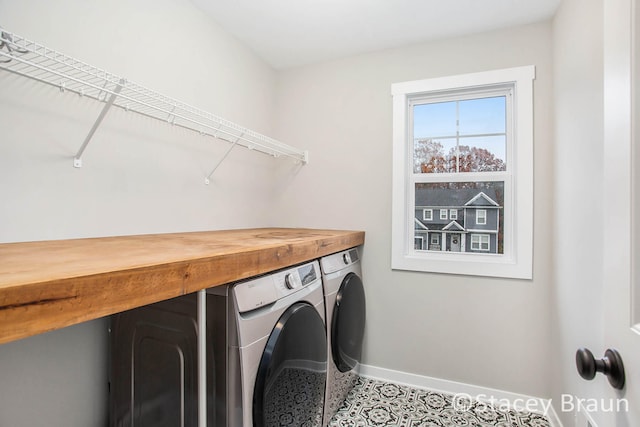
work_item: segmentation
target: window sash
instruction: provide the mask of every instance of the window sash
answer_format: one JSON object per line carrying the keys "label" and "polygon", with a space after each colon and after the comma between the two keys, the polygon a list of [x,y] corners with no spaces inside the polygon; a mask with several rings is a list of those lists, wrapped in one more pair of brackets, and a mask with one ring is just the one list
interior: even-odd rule
{"label": "window sash", "polygon": [[479,225],[486,225],[487,223],[487,211],[484,209],[476,209],[476,224]]}
{"label": "window sash", "polygon": [[[419,105],[458,101],[467,101],[481,98],[500,97],[505,97],[505,133],[465,134],[448,135],[431,138],[435,140],[442,139],[456,139],[456,152],[461,139],[490,136],[505,136],[505,160],[506,172],[510,171],[510,166],[513,160],[512,152],[513,140],[513,123],[514,118],[513,109],[513,94],[514,88],[513,84],[499,84],[471,90],[454,90],[441,94],[433,94],[411,95],[407,97],[408,131],[409,132],[407,153],[409,157],[408,165],[412,166],[410,170],[413,170],[415,142],[419,140],[430,139],[424,136],[416,137],[413,132],[415,128],[414,117],[414,108]],[[450,173],[418,173],[413,175],[449,175]],[[450,174],[467,174],[472,172],[459,172],[460,163],[456,162],[457,171]],[[493,172],[475,172],[484,174]]]}
{"label": "window sash", "polygon": [[[409,205],[406,218],[407,224],[413,224],[413,217],[415,210],[415,183],[443,183],[504,181],[504,223],[499,225],[503,230],[503,253],[494,256],[503,256],[513,249],[513,242],[514,222],[512,206],[512,182],[513,166],[515,159],[513,154],[514,130],[514,108],[513,101],[514,83],[492,85],[471,90],[452,90],[437,94],[408,95],[406,105],[408,122],[407,127],[407,137],[404,142],[406,149],[405,168],[410,173],[407,181],[407,201]],[[471,100],[481,98],[495,97],[504,96],[506,101],[505,112],[505,127],[506,135],[500,134],[505,136],[505,157],[506,168],[502,171],[470,172],[421,173],[415,173],[413,169],[415,142],[413,115],[414,107],[421,104],[443,102]],[[413,248],[408,248],[408,255],[414,255],[418,252]],[[413,235],[413,230],[408,227],[407,232],[409,236]],[[446,219],[441,210],[440,220]],[[476,224],[486,225],[486,211],[485,214],[485,222]],[[471,135],[464,135],[465,139]],[[461,139],[462,135],[455,137]]]}

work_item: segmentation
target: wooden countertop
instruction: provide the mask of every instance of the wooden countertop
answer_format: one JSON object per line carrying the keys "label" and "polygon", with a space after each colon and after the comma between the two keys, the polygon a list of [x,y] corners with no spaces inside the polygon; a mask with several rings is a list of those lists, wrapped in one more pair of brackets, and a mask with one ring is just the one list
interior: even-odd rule
{"label": "wooden countertop", "polygon": [[360,245],[364,243],[364,232],[306,229],[267,228],[130,236],[0,244],[0,344],[193,292],[265,273]]}

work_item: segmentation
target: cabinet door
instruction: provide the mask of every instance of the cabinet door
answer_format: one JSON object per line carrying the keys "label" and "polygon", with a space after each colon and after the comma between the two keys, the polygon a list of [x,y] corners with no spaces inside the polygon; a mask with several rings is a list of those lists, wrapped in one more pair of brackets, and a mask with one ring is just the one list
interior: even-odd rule
{"label": "cabinet door", "polygon": [[196,325],[197,309],[195,297],[190,295],[121,313],[112,316],[111,335],[111,362],[110,383],[111,387],[110,422],[111,427],[188,427],[197,425],[197,332]]}

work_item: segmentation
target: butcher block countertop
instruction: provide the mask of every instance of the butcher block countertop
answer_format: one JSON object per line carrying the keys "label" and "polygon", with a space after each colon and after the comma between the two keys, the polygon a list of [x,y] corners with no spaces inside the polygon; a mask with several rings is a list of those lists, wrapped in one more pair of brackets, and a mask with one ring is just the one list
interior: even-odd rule
{"label": "butcher block countertop", "polygon": [[262,274],[364,244],[364,232],[356,231],[273,228],[264,228],[82,239],[0,244],[0,344],[186,294]]}

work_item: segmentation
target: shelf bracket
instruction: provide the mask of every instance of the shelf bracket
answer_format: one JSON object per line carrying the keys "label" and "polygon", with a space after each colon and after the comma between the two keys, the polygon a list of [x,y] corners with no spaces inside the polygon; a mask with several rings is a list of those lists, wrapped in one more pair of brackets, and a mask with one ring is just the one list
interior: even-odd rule
{"label": "shelf bracket", "polygon": [[94,134],[102,122],[111,107],[114,103],[122,89],[125,83],[125,79],[121,79],[112,92],[110,96],[102,110],[78,151],[74,157],[73,162],[73,166],[77,168],[82,168],[82,160],[81,158],[84,151],[88,145]]}
{"label": "shelf bracket", "polygon": [[210,179],[211,177],[217,169],[227,157],[240,140],[244,135],[244,133],[237,138],[227,150],[222,157],[207,176],[205,179],[205,184],[208,185],[210,184]]}

